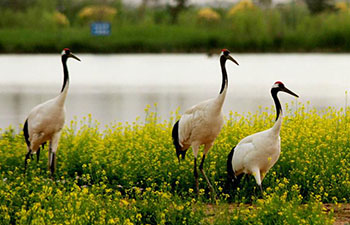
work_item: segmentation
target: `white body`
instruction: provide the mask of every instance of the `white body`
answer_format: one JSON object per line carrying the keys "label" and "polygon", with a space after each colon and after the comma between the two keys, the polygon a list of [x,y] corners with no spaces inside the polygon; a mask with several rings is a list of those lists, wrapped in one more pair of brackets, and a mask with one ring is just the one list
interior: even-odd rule
{"label": "white body", "polygon": [[226,85],[224,91],[215,98],[204,101],[196,105],[189,109],[184,113],[180,119],[179,124],[179,143],[182,149],[188,149],[191,145],[192,147],[195,158],[197,158],[199,146],[203,144],[205,145],[204,154],[208,152],[210,148],[213,144],[217,136],[220,132],[222,128],[224,122],[222,110],[223,102],[224,102],[227,90],[227,83]]}
{"label": "white body", "polygon": [[232,166],[236,176],[244,173],[253,175],[258,185],[261,185],[263,179],[266,174],[277,161],[280,155],[280,137],[279,135],[282,122],[282,112],[278,119],[275,123],[273,127],[267,130],[260,132],[254,134],[246,137],[239,142],[235,148],[234,153],[232,159]]}
{"label": "white body", "polygon": [[40,145],[47,141],[50,141],[50,149],[52,152],[56,152],[61,131],[64,125],[65,121],[65,108],[64,104],[67,94],[69,84],[67,83],[64,90],[56,97],[43,103],[38,105],[32,109],[28,117],[28,128],[30,145],[30,149],[35,152],[39,149]]}

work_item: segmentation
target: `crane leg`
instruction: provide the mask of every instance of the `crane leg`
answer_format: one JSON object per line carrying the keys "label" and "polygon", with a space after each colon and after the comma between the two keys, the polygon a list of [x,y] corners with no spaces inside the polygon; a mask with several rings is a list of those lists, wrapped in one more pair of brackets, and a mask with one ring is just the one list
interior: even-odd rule
{"label": "crane leg", "polygon": [[53,177],[55,171],[56,165],[56,153],[61,132],[57,132],[53,137],[50,142],[49,153],[49,163],[48,161],[50,172],[51,170],[51,176]]}
{"label": "crane leg", "polygon": [[197,163],[197,159],[199,147],[200,146],[196,143],[192,145],[192,148],[194,156],[194,174],[196,187],[197,195],[199,192],[199,185],[198,178]]}
{"label": "crane leg", "polygon": [[263,195],[262,182],[262,178],[261,173],[259,169],[254,169],[253,172],[254,177],[258,186],[259,186],[262,193]]}
{"label": "crane leg", "polygon": [[37,164],[39,162],[40,152],[40,148],[39,148],[36,153],[37,160]]}
{"label": "crane leg", "polygon": [[51,175],[53,175],[55,171],[56,163],[56,153],[52,152],[50,154],[49,161],[50,159],[50,163],[49,168],[50,166]]}
{"label": "crane leg", "polygon": [[50,141],[49,154],[48,160],[49,160],[48,164],[51,174],[52,175],[53,175],[55,171],[56,158],[56,154],[57,153],[53,152],[52,147],[52,145]]}
{"label": "crane leg", "polygon": [[200,164],[199,168],[202,174],[206,180],[207,183],[211,193],[211,197],[213,201],[214,200],[215,194],[215,193],[214,189],[206,175],[203,169],[203,166],[205,158],[205,153],[202,158],[201,164]]}
{"label": "crane leg", "polygon": [[197,194],[199,194],[199,187],[198,178],[197,163],[197,158],[195,158],[194,161],[194,173],[196,188]]}
{"label": "crane leg", "polygon": [[46,142],[44,142],[41,146],[36,153],[37,157],[37,164],[39,162],[40,154],[40,149],[44,149],[46,144]]}
{"label": "crane leg", "polygon": [[266,173],[262,172],[261,173],[260,178],[261,180],[260,189],[263,195],[263,193],[262,182],[264,178]]}
{"label": "crane leg", "polygon": [[24,174],[26,172],[27,166],[27,162],[30,156],[32,151],[29,149],[26,155],[25,160],[25,167]]}
{"label": "crane leg", "polygon": [[262,195],[263,195],[263,191],[262,184],[259,185]]}

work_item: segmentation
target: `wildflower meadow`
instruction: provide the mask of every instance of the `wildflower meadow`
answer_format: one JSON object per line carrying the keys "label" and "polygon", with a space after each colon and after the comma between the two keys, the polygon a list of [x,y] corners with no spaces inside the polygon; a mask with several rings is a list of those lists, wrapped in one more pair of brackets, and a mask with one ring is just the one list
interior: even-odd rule
{"label": "wildflower meadow", "polygon": [[[277,163],[269,172],[263,182],[264,194],[261,193],[252,176],[244,176],[237,189],[226,189],[226,163],[228,152],[245,136],[272,127],[275,117],[274,108],[261,108],[255,113],[240,114],[232,112],[225,117],[225,124],[208,155],[204,170],[214,186],[217,195],[215,200],[211,200],[205,180],[200,175],[200,193],[196,194],[193,173],[193,155],[190,150],[180,164],[177,159],[171,137],[172,126],[180,115],[175,111],[168,120],[161,120],[150,106],[145,109],[146,120],[138,118],[132,123],[113,123],[103,128],[89,116],[80,121],[75,120],[63,129],[57,155],[57,172],[52,179],[47,166],[47,147],[41,154],[41,159],[36,164],[36,157],[29,161],[27,171],[24,175],[24,158],[27,150],[23,134],[18,128],[10,127],[0,131],[0,224],[7,224],[334,224],[335,218],[334,209],[348,203],[350,196],[350,122],[350,108],[317,110],[306,104],[292,102],[284,106],[284,118],[281,133],[281,155]],[[330,203],[333,207],[325,208],[325,203]]]}

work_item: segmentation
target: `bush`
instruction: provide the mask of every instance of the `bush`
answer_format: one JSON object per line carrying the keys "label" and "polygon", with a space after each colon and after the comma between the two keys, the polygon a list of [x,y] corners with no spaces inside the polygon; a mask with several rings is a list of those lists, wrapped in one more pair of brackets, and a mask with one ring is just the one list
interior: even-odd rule
{"label": "bush", "polygon": [[220,21],[221,18],[219,14],[212,9],[210,8],[204,8],[200,10],[199,9],[197,16],[197,20],[199,23],[206,24],[214,24]]}
{"label": "bush", "polygon": [[93,6],[89,6],[82,8],[78,15],[79,20],[83,23],[86,24],[90,23],[94,21],[105,21],[112,22],[115,17],[117,13],[117,11],[115,8],[103,5],[97,5]]}
{"label": "bush", "polygon": [[347,2],[337,2],[335,5],[335,9],[339,11],[340,12],[349,12],[349,8]]}
{"label": "bush", "polygon": [[53,19],[55,23],[56,24],[58,25],[56,26],[63,27],[67,27],[71,24],[70,23],[67,17],[63,14],[57,11],[53,13]]}
{"label": "bush", "polygon": [[239,12],[242,12],[256,9],[257,8],[253,3],[251,0],[241,0],[241,1],[230,9],[228,13],[229,16],[232,16]]}

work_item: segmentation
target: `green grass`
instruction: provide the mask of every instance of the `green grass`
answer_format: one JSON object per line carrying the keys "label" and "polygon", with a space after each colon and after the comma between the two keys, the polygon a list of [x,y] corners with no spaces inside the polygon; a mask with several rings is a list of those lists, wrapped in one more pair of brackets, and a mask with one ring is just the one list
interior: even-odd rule
{"label": "green grass", "polygon": [[77,52],[115,53],[126,52],[160,52],[183,51],[186,49],[194,49],[202,48],[201,51],[204,51],[208,45],[208,38],[205,32],[200,30],[195,30],[190,27],[183,27],[151,26],[145,27],[141,25],[137,26],[129,26],[113,27],[112,35],[107,37],[99,37],[91,36],[88,28],[81,28],[46,31],[41,32],[31,29],[0,29],[0,51],[6,53],[15,52],[19,53],[44,52],[58,52],[63,46],[67,46],[73,49]]}
{"label": "green grass", "polygon": [[350,51],[350,13],[327,13],[320,15],[313,15],[303,14],[292,20],[284,13],[276,9],[268,11],[258,10],[251,12],[242,12],[230,17],[224,17],[219,24],[197,24],[195,14],[184,14],[178,25],[170,25],[165,23],[157,24],[146,19],[136,22],[122,20],[112,24],[112,34],[107,37],[91,37],[89,27],[75,25],[69,28],[60,28],[46,25],[42,27],[33,25],[28,27],[17,26],[0,28],[0,53],[43,53],[60,52],[62,48],[67,47],[72,48],[76,52],[107,53],[133,53],[150,52],[154,53],[165,52],[218,52],[222,47],[237,52],[315,52],[319,51],[346,52]]}
{"label": "green grass", "polygon": [[237,190],[225,190],[226,170],[226,158],[232,147],[245,136],[272,126],[275,114],[268,109],[260,109],[257,113],[242,115],[231,113],[227,119],[224,127],[209,154],[203,166],[217,193],[217,200],[210,204],[209,192],[204,179],[200,179],[200,195],[196,196],[193,173],[193,156],[189,150],[186,160],[178,164],[171,138],[171,127],[175,120],[176,114],[168,121],[163,121],[147,108],[147,119],[143,122],[137,121],[131,124],[112,124],[102,129],[89,117],[82,122],[72,121],[70,126],[64,128],[59,145],[57,171],[55,178],[51,181],[47,168],[47,150],[42,151],[40,162],[30,161],[26,177],[23,174],[24,158],[26,150],[23,134],[10,129],[2,130],[0,140],[0,220],[2,224],[13,223],[23,224],[34,223],[80,223],[153,224],[208,224],[332,224],[333,215],[324,211],[322,203],[348,203],[350,196],[350,186],[349,111],[330,109],[323,111],[310,110],[301,105],[293,104],[287,108],[281,133],[282,145],[282,152],[279,160],[267,175],[263,182],[265,193],[262,197],[252,176],[245,176]]}

